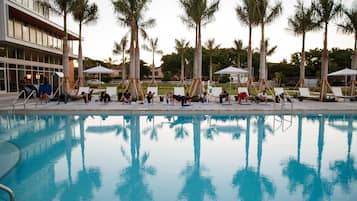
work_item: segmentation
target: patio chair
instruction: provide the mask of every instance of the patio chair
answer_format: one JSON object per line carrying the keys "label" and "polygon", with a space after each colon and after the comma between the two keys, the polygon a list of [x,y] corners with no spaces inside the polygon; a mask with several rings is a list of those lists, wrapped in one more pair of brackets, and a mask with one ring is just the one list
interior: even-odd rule
{"label": "patio chair", "polygon": [[177,96],[185,96],[185,91],[184,87],[174,87],[174,93],[173,94]]}
{"label": "patio chair", "polygon": [[352,100],[351,99],[357,98],[357,96],[351,96],[343,95],[341,87],[331,87],[332,92],[334,96],[338,99],[341,98],[345,100],[348,99]]}
{"label": "patio chair", "polygon": [[114,100],[118,100],[117,89],[117,87],[106,87],[106,93],[111,97],[109,98],[113,101]]}
{"label": "patio chair", "polygon": [[292,98],[288,95],[289,94],[285,92],[284,88],[280,87],[275,87],[274,90],[275,98],[275,102],[277,102],[277,103],[281,101],[284,103],[287,101],[291,103],[292,103]]}
{"label": "patio chair", "polygon": [[309,88],[299,88],[299,92],[300,96],[299,94],[298,98],[300,101],[304,101],[302,100],[304,99],[319,100],[320,98],[320,97],[315,95],[311,95],[310,92]]}
{"label": "patio chair", "polygon": [[[247,87],[238,87],[237,89],[238,93],[237,100],[238,102],[239,100],[240,93],[241,94],[245,93],[246,95],[243,100],[255,100],[253,99],[255,98],[250,95]],[[247,101],[243,102],[240,102],[240,104],[251,104],[247,102],[249,101]]]}

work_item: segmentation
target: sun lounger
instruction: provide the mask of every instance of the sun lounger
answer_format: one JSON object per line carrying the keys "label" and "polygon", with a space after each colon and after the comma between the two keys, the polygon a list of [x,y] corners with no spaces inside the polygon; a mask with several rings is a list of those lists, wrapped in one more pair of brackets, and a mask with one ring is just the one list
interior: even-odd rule
{"label": "sun lounger", "polygon": [[153,95],[153,100],[152,101],[156,100],[155,99],[156,96],[157,98],[158,92],[158,87],[148,87],[147,90],[146,96],[150,91]]}
{"label": "sun lounger", "polygon": [[343,95],[341,87],[331,87],[332,92],[334,96],[338,99],[339,98],[343,98],[344,100],[346,99],[350,99],[357,98],[357,96],[349,96]]}
{"label": "sun lounger", "polygon": [[211,87],[208,92],[208,95],[216,100],[216,98],[217,100],[222,92],[222,87]]}
{"label": "sun lounger", "polygon": [[300,96],[299,94],[298,98],[301,102],[303,99],[307,99],[318,100],[321,98],[319,96],[311,95],[310,92],[309,88],[299,88],[299,92]]}
{"label": "sun lounger", "polygon": [[118,100],[117,89],[117,87],[106,87],[106,93],[111,97],[109,98],[113,101],[114,100]]}
{"label": "sun lounger", "polygon": [[284,88],[280,87],[275,87],[274,90],[275,98],[275,102],[277,102],[277,103],[281,101],[284,103],[286,101],[290,102],[291,104],[292,102],[292,98],[288,95],[289,94],[285,92]]}
{"label": "sun lounger", "polygon": [[173,94],[177,96],[185,96],[185,92],[184,87],[174,87],[174,93]]}

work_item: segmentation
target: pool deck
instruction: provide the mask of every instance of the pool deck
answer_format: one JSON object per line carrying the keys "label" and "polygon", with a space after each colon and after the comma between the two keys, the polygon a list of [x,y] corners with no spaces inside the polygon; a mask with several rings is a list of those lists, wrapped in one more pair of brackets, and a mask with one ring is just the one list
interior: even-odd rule
{"label": "pool deck", "polygon": [[280,103],[262,103],[260,104],[252,103],[248,105],[241,105],[236,102],[232,102],[231,104],[221,104],[213,102],[204,104],[200,103],[192,103],[192,105],[183,107],[177,102],[175,105],[157,102],[153,104],[141,104],[133,102],[132,104],[125,104],[118,102],[111,102],[107,104],[100,102],[93,101],[87,104],[82,101],[68,102],[67,104],[55,102],[43,103],[42,104],[37,100],[33,100],[24,107],[24,105],[16,105],[14,110],[12,104],[16,96],[7,94],[5,95],[0,95],[0,113],[33,114],[46,114],[50,113],[63,114],[76,114],[80,113],[91,114],[100,114],[104,113],[109,114],[247,114],[245,113],[252,114],[258,113],[271,114],[290,113],[294,114],[311,113],[342,113],[357,114],[357,102],[344,101],[342,100],[338,102],[321,102],[305,100],[301,103],[297,99],[293,99],[293,106],[289,103],[282,104]]}

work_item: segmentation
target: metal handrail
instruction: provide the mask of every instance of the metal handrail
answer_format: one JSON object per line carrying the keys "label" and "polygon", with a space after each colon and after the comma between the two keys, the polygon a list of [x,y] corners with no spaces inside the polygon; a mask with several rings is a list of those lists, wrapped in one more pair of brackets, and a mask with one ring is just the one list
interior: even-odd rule
{"label": "metal handrail", "polygon": [[37,93],[37,91],[36,90],[32,90],[32,92],[30,94],[25,100],[23,104],[24,104],[24,110],[25,108],[27,103],[32,96],[35,96],[33,95]]}
{"label": "metal handrail", "polygon": [[11,201],[15,201],[15,196],[12,190],[8,187],[2,184],[0,184],[0,190],[2,190],[6,192],[7,193],[8,193],[10,200]]}
{"label": "metal handrail", "polygon": [[22,95],[25,97],[23,98],[26,98],[26,94],[25,90],[22,90],[17,97],[12,103],[13,111],[15,108],[15,106],[17,102]]}
{"label": "metal handrail", "polygon": [[[13,102],[12,107],[13,105],[13,110],[15,110],[15,105],[21,105],[23,104],[24,106],[24,110],[26,107],[26,105],[30,98],[34,96],[37,92],[36,90],[32,90],[29,96],[26,97],[26,94],[24,90],[22,91],[21,91],[17,99]],[[24,94],[24,96],[25,100],[23,102],[19,103],[17,103],[17,101],[22,94]]]}

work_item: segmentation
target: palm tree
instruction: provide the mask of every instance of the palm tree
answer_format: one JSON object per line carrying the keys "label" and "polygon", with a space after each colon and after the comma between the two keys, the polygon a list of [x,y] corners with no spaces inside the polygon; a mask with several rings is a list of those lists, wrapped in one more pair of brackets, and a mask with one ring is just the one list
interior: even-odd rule
{"label": "palm tree", "polygon": [[149,41],[149,45],[144,44],[143,46],[142,46],[144,50],[150,51],[152,54],[152,72],[152,84],[156,83],[155,78],[155,54],[163,54],[162,50],[158,50],[158,38],[150,38]]}
{"label": "palm tree", "polygon": [[[269,40],[267,40],[269,39],[265,40],[265,44],[266,56],[270,56],[274,54],[277,48],[277,46],[274,46],[270,48],[269,46],[270,44],[269,45]],[[267,60],[266,63],[266,72],[265,70],[266,75],[265,75],[267,79],[268,77],[268,71],[269,71]]]}
{"label": "palm tree", "polygon": [[234,47],[233,47],[236,52],[237,50],[237,59],[236,63],[237,67],[241,67],[240,56],[240,55],[243,50],[243,44],[242,40],[238,39],[239,40],[234,40]]}
{"label": "palm tree", "polygon": [[70,12],[71,14],[71,6],[74,1],[75,0],[53,0],[50,2],[47,0],[40,0],[40,3],[52,10],[55,13],[63,16],[63,25],[64,29],[63,44],[63,51],[62,62],[63,66],[64,76],[63,80],[64,88],[63,88],[65,93],[69,93],[70,89],[69,78],[69,50],[68,43],[67,22],[67,17]]}
{"label": "palm tree", "polygon": [[208,52],[210,59],[209,75],[209,79],[211,83],[212,81],[213,68],[212,63],[212,57],[214,53],[214,51],[215,51],[220,48],[220,46],[218,43],[216,46],[215,41],[215,39],[209,39],[206,43],[205,45],[208,51]]}
{"label": "palm tree", "polygon": [[89,4],[89,0],[74,0],[74,1],[71,7],[72,14],[75,20],[79,22],[79,36],[78,57],[78,75],[79,85],[82,86],[84,85],[83,64],[82,45],[82,25],[92,22],[96,21],[98,18],[98,8],[96,4],[95,3]]}
{"label": "palm tree", "polygon": [[301,0],[297,0],[297,5],[295,5],[295,15],[293,16],[288,19],[288,24],[291,30],[297,35],[302,35],[302,48],[301,53],[300,74],[300,79],[298,83],[302,88],[304,86],[305,72],[305,43],[306,33],[313,30],[317,28],[317,24],[314,20],[314,13],[312,8],[305,8],[303,3]]}
{"label": "palm tree", "polygon": [[126,76],[126,69],[125,54],[128,53],[127,47],[128,43],[128,41],[127,36],[125,36],[121,39],[120,43],[115,42],[114,45],[113,54],[122,54],[122,84],[124,84],[127,79]]}
{"label": "palm tree", "polygon": [[182,16],[181,19],[191,28],[195,28],[196,32],[195,45],[194,68],[193,73],[193,80],[189,89],[189,94],[192,96],[201,94],[203,86],[202,85],[202,56],[201,33],[201,27],[209,23],[212,19],[215,13],[218,9],[219,4],[219,0],[213,0],[209,5],[207,0],[179,0],[181,6],[183,7],[185,16]]}
{"label": "palm tree", "polygon": [[184,77],[185,79],[184,72],[184,67],[185,63],[184,58],[185,60],[184,56],[185,52],[189,46],[189,41],[184,40],[186,39],[180,39],[182,40],[175,39],[175,48],[179,55],[180,53],[181,57],[181,69],[180,82],[181,86],[184,85]]}
{"label": "palm tree", "polygon": [[281,2],[278,2],[274,5],[270,5],[270,1],[268,0],[256,0],[257,8],[257,14],[259,22],[261,26],[261,37],[260,58],[259,83],[261,90],[264,86],[267,79],[266,74],[266,56],[265,37],[265,25],[270,23],[280,15],[281,15],[282,11],[282,6]]}
{"label": "palm tree", "polygon": [[252,65],[253,52],[252,51],[252,31],[253,27],[257,25],[258,23],[257,15],[256,0],[243,0],[243,4],[242,6],[238,5],[236,8],[236,13],[238,17],[241,22],[249,27],[249,36],[247,60],[248,64],[248,83],[247,81],[248,88],[253,80]]}
{"label": "palm tree", "polygon": [[327,46],[328,32],[328,26],[330,21],[337,17],[340,13],[342,7],[341,4],[337,3],[333,0],[315,0],[313,3],[313,8],[316,14],[317,19],[319,24],[324,26],[324,37],[322,58],[321,67],[321,80],[320,84],[321,88],[320,99],[321,101],[325,99],[326,97],[328,83],[327,79],[328,69],[329,58]]}
{"label": "palm tree", "polygon": [[[357,1],[354,1],[352,8],[348,9],[349,8],[343,8],[343,12],[345,15],[345,19],[343,23],[342,24],[338,24],[338,27],[341,28],[344,33],[349,34],[354,34],[355,40],[354,49],[354,53],[352,61],[352,69],[353,69],[357,70]],[[351,95],[352,97],[355,93],[356,76],[352,76],[351,81]]]}
{"label": "palm tree", "polygon": [[123,25],[130,28],[130,58],[129,79],[129,83],[128,87],[127,87],[131,94],[133,99],[143,100],[144,96],[140,80],[140,60],[139,31],[145,39],[147,36],[145,29],[151,27],[155,25],[155,20],[151,18],[147,20],[144,20],[144,12],[147,10],[148,4],[152,1],[148,0],[112,0],[115,12],[117,13],[119,22]]}

